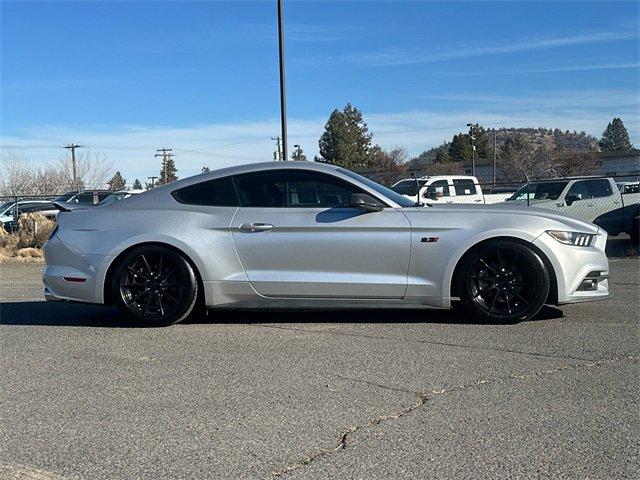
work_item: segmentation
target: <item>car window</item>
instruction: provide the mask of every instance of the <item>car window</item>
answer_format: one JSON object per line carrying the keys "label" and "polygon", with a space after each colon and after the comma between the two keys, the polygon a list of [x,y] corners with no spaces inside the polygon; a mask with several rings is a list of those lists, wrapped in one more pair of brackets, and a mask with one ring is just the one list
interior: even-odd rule
{"label": "car window", "polygon": [[234,178],[236,183],[242,206],[256,207],[295,208],[318,208],[347,207],[352,193],[361,193],[358,188],[348,183],[334,177],[316,172],[300,171],[269,171],[242,175]]}
{"label": "car window", "polygon": [[426,191],[422,197],[428,198],[436,198],[440,196],[450,196],[449,187],[447,180],[438,180],[429,185]]}
{"label": "car window", "polygon": [[595,198],[606,197],[612,195],[612,189],[609,181],[605,179],[594,179],[585,181],[589,194],[590,198]]}
{"label": "car window", "polygon": [[566,197],[572,196],[579,199],[584,199],[591,198],[585,181],[576,181],[570,188],[567,193]]}
{"label": "car window", "polygon": [[528,196],[529,200],[557,200],[569,182],[542,182],[540,183],[533,183],[525,185],[507,200],[526,200]]}
{"label": "car window", "polygon": [[229,177],[218,179],[203,182],[173,191],[172,194],[177,201],[181,203],[197,205],[237,207],[239,204],[238,199],[232,179]]}
{"label": "car window", "polygon": [[476,195],[476,186],[472,179],[454,179],[453,183],[456,195],[456,196],[471,195]]}
{"label": "car window", "polygon": [[75,200],[76,203],[81,203],[85,204],[89,203],[93,203],[93,193],[82,193],[77,196]]}
{"label": "car window", "polygon": [[110,196],[112,194],[105,192],[101,193],[98,193],[97,195],[98,199],[98,203],[99,203],[103,200]]}
{"label": "car window", "polygon": [[417,185],[422,186],[426,185],[426,181],[420,179],[417,183],[416,180],[411,179],[401,181],[391,187],[391,189],[395,192],[403,195],[414,196],[417,194]]}

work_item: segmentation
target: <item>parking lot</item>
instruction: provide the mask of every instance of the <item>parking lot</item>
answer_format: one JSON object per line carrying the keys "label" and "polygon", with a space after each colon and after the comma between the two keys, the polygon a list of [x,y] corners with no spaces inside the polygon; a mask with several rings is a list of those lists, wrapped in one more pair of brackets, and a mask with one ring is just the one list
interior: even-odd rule
{"label": "parking lot", "polygon": [[637,478],[640,467],[639,345],[640,259],[611,259],[611,297],[605,301],[544,309],[535,321],[506,326],[477,324],[459,313],[422,310],[355,310],[300,312],[219,311],[195,322],[162,329],[133,329],[111,308],[42,301],[39,263],[0,263],[0,354],[2,405],[0,428],[0,478],[77,479],[328,478]]}

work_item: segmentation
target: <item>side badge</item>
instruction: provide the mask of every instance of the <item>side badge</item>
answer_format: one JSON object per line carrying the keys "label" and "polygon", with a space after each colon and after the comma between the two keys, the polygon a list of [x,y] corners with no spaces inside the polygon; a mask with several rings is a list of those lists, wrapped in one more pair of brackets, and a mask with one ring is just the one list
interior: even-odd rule
{"label": "side badge", "polygon": [[425,237],[421,238],[421,240],[422,243],[433,243],[438,242],[439,238],[440,237]]}

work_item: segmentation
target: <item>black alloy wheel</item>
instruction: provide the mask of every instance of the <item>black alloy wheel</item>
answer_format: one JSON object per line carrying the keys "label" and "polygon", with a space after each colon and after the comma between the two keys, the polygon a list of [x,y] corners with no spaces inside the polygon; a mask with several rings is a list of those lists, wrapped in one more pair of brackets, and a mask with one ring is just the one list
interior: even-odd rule
{"label": "black alloy wheel", "polygon": [[550,286],[549,273],[539,255],[530,248],[517,242],[504,240],[485,243],[463,258],[458,278],[458,292],[463,306],[473,315],[487,321],[501,323],[508,323],[531,319],[544,305]]}
{"label": "black alloy wheel", "polygon": [[129,253],[117,266],[113,276],[112,288],[113,296],[118,307],[129,316],[146,325],[165,326],[184,320],[192,313],[197,299],[197,282],[192,268],[182,256],[171,250],[158,246],[150,245],[137,248]]}

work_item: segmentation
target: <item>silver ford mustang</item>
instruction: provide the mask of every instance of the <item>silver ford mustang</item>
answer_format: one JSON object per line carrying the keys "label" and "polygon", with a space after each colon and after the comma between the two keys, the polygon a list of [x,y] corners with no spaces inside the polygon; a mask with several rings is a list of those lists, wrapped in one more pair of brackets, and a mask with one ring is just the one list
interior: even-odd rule
{"label": "silver ford mustang", "polygon": [[47,300],[69,300],[117,306],[135,321],[149,325],[168,325],[185,319],[199,309],[227,306],[327,307],[389,305],[412,305],[448,309],[457,301],[473,316],[490,322],[516,322],[532,318],[545,303],[562,304],[608,297],[608,261],[604,253],[607,234],[595,225],[542,209],[494,205],[444,205],[422,206],[366,178],[339,167],[309,162],[280,162],[239,166],[195,176],[116,202],[88,210],[61,211],[57,228],[45,246],[44,292]]}

